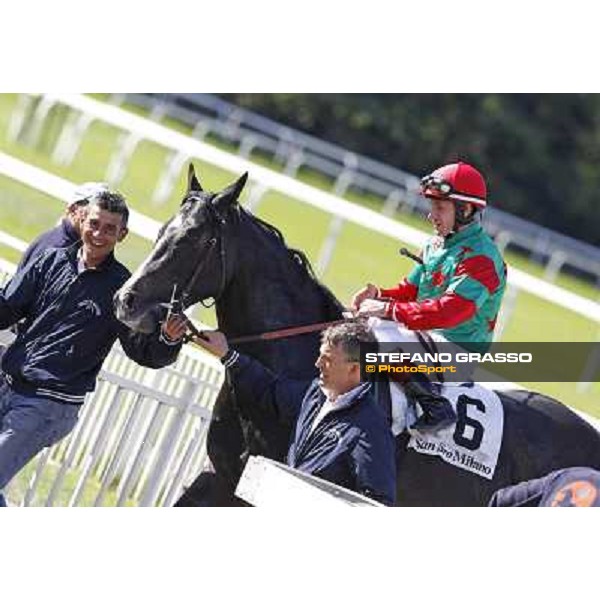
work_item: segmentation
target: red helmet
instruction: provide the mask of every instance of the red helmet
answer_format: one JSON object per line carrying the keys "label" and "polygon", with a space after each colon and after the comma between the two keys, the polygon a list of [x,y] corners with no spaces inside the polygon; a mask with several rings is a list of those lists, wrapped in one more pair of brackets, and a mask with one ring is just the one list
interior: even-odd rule
{"label": "red helmet", "polygon": [[421,191],[424,196],[435,199],[449,199],[458,203],[462,202],[470,204],[477,208],[482,209],[486,207],[487,190],[485,181],[481,173],[471,165],[463,162],[459,162],[442,166],[421,179]]}

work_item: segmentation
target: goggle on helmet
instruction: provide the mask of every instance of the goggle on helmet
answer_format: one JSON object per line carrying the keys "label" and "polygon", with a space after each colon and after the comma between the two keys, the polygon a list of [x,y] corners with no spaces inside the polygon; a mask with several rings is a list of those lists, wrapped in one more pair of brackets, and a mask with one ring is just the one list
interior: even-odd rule
{"label": "goggle on helmet", "polygon": [[424,196],[449,200],[466,202],[478,208],[485,208],[487,204],[486,200],[487,194],[486,184],[480,172],[467,163],[460,162],[442,166],[421,179],[421,192]]}

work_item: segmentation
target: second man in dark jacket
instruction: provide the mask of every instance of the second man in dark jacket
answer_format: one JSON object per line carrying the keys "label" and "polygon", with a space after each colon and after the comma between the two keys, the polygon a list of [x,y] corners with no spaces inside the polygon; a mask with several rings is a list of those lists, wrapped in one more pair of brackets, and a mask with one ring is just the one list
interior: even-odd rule
{"label": "second man in dark jacket", "polygon": [[250,398],[271,413],[274,409],[281,419],[295,424],[287,458],[288,465],[389,505],[394,504],[396,491],[396,472],[394,442],[387,419],[375,399],[371,383],[361,383],[359,358],[361,342],[375,342],[373,335],[362,323],[347,322],[324,331],[319,356],[316,362],[320,375],[316,380],[303,382],[288,379],[273,373],[257,361],[228,347],[225,336],[219,332],[206,332],[206,340],[196,339],[197,343],[220,358],[230,374],[239,399]]}

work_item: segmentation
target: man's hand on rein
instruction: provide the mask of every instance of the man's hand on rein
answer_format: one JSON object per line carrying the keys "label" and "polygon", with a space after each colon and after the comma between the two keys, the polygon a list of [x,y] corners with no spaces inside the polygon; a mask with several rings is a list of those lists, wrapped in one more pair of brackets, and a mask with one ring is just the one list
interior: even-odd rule
{"label": "man's hand on rein", "polygon": [[187,327],[185,319],[181,315],[172,314],[162,325],[161,330],[162,334],[169,343],[176,343],[182,340],[187,331]]}
{"label": "man's hand on rein", "polygon": [[196,336],[192,337],[192,341],[219,358],[221,358],[227,354],[229,347],[226,337],[221,331],[202,331],[205,340]]}

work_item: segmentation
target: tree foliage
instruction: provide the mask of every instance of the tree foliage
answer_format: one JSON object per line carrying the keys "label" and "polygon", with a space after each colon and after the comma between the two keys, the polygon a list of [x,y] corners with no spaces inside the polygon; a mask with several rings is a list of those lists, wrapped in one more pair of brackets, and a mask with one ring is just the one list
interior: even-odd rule
{"label": "tree foliage", "polygon": [[564,233],[596,244],[600,244],[600,219],[596,200],[600,186],[600,96],[592,94],[228,94],[224,98],[274,119],[357,152],[416,174],[423,174],[442,164],[460,158],[482,169],[488,183],[490,204]]}

